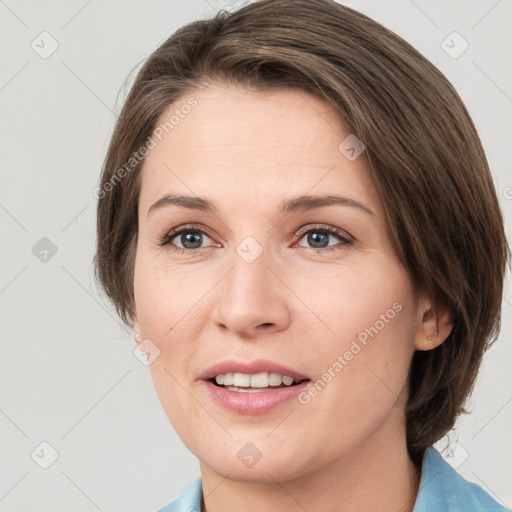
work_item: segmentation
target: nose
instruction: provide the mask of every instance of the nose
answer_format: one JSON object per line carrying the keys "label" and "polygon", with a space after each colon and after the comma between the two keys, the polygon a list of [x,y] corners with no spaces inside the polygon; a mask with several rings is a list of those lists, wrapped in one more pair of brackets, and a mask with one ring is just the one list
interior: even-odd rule
{"label": "nose", "polygon": [[276,263],[269,260],[273,259],[265,251],[254,261],[249,263],[235,253],[231,269],[216,289],[216,306],[213,313],[213,322],[220,328],[226,331],[230,331],[240,338],[254,339],[263,334],[267,335],[275,333],[286,328],[290,322],[290,311],[287,302],[289,291],[283,283],[285,279]]}

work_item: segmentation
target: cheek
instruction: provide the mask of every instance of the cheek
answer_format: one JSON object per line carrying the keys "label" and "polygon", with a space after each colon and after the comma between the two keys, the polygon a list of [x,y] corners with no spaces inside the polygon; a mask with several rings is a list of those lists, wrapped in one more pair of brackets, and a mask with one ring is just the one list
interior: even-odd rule
{"label": "cheek", "polygon": [[145,256],[143,250],[141,257],[135,262],[134,291],[137,314],[142,334],[147,337],[155,336],[155,341],[171,334],[172,330],[181,328],[190,321],[190,317],[197,315],[200,296],[199,283],[193,278],[194,274],[192,270],[186,271],[178,266],[173,267],[168,264],[162,264],[162,258]]}
{"label": "cheek", "polygon": [[349,349],[351,340],[359,340],[362,346],[374,339],[382,339],[382,345],[387,345],[391,336],[397,339],[393,347],[405,340],[410,340],[411,326],[414,320],[413,309],[414,296],[410,280],[407,273],[397,262],[376,258],[376,261],[370,261],[365,265],[338,268],[335,272],[305,274],[295,273],[293,278],[295,295],[303,298],[309,310],[315,317],[313,325],[320,330],[315,337],[316,347],[327,351]]}
{"label": "cheek", "polygon": [[380,267],[375,264],[372,272],[358,272],[354,270],[330,279],[329,284],[320,290],[312,287],[307,291],[309,299],[308,303],[322,321],[316,325],[326,335],[314,335],[315,345],[316,374],[320,381],[317,387],[320,401],[339,404],[334,410],[335,416],[339,412],[342,423],[348,412],[368,411],[369,416],[383,414],[391,408],[404,388],[414,348],[413,342],[415,330],[415,298],[408,275],[398,264],[387,262]]}
{"label": "cheek", "polygon": [[[219,451],[224,454],[229,454],[233,452],[232,439],[214,418],[208,413],[206,408],[201,405],[201,401],[194,397],[194,392],[189,389],[183,377],[177,373],[179,368],[169,368],[169,364],[162,364],[161,360],[157,360],[150,367],[151,375],[155,389],[163,410],[174,429],[188,449],[201,459],[208,458],[208,454],[216,454],[217,459]],[[212,460],[212,467],[216,461]]]}

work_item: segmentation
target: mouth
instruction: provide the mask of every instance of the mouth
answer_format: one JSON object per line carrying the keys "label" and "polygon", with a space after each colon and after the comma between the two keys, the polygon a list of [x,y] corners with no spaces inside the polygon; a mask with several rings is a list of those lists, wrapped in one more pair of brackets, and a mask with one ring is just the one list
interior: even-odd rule
{"label": "mouth", "polygon": [[310,380],[306,378],[297,378],[273,372],[263,372],[256,374],[230,373],[219,374],[207,380],[214,385],[232,392],[243,393],[255,393],[268,392],[277,389],[294,387],[301,383]]}
{"label": "mouth", "polygon": [[309,377],[285,366],[270,361],[260,360],[249,362],[235,361],[231,360],[222,362],[212,366],[199,377],[203,383],[202,387],[207,398],[228,411],[242,414],[253,415],[266,413],[283,404],[297,398],[300,393],[305,390],[311,381]]}

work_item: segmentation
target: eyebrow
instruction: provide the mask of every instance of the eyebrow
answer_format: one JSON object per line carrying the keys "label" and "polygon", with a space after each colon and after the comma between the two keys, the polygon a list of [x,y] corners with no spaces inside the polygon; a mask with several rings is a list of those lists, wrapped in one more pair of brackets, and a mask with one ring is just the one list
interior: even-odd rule
{"label": "eyebrow", "polygon": [[[304,195],[291,199],[283,200],[278,209],[278,213],[285,214],[297,211],[306,211],[311,209],[333,205],[340,205],[352,207],[360,209],[375,218],[375,213],[367,206],[360,202],[350,197],[334,195],[322,196],[316,196]],[[195,196],[188,196],[165,194],[152,205],[148,211],[148,215],[155,210],[168,205],[177,205],[185,208],[214,213],[216,209],[213,203],[207,199]]]}

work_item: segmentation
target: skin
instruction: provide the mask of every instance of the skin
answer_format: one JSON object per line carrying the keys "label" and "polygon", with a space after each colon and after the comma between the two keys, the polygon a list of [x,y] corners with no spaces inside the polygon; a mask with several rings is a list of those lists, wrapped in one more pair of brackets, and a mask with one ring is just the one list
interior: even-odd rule
{"label": "skin", "polygon": [[[447,312],[436,308],[437,323],[432,300],[418,292],[393,250],[386,229],[382,205],[372,183],[364,152],[354,162],[346,158],[337,147],[351,133],[330,104],[302,91],[287,89],[262,92],[218,84],[192,93],[198,104],[150,151],[143,166],[139,211],[139,232],[134,275],[133,331],[156,345],[161,352],[149,368],[166,415],[185,444],[200,460],[205,509],[209,512],[243,511],[352,511],[413,510],[420,476],[406,453],[404,410],[408,370],[414,350],[431,350],[447,337],[452,327]],[[212,364],[228,359],[271,359],[303,373],[317,381],[349,347],[358,334],[371,326],[397,302],[402,309],[306,406],[293,399],[266,413],[252,416],[229,411],[214,403],[204,391],[199,376]],[[335,193],[353,198],[371,209],[374,215],[347,205],[334,205],[282,215],[277,210],[282,200],[306,194],[323,196]],[[157,241],[172,229],[190,223],[203,225],[202,245],[182,254],[171,251],[187,242],[179,235],[162,248]],[[148,213],[150,206],[166,193],[206,197],[218,208],[214,214],[171,204]],[[353,244],[345,244],[335,235],[325,235],[323,244],[314,246],[315,223],[339,228],[352,238]],[[249,265],[235,250],[246,236],[252,236],[264,251]],[[261,451],[261,459],[249,469],[238,459],[237,452],[249,441]],[[164,121],[189,98],[188,94],[169,107],[157,124]]]}

